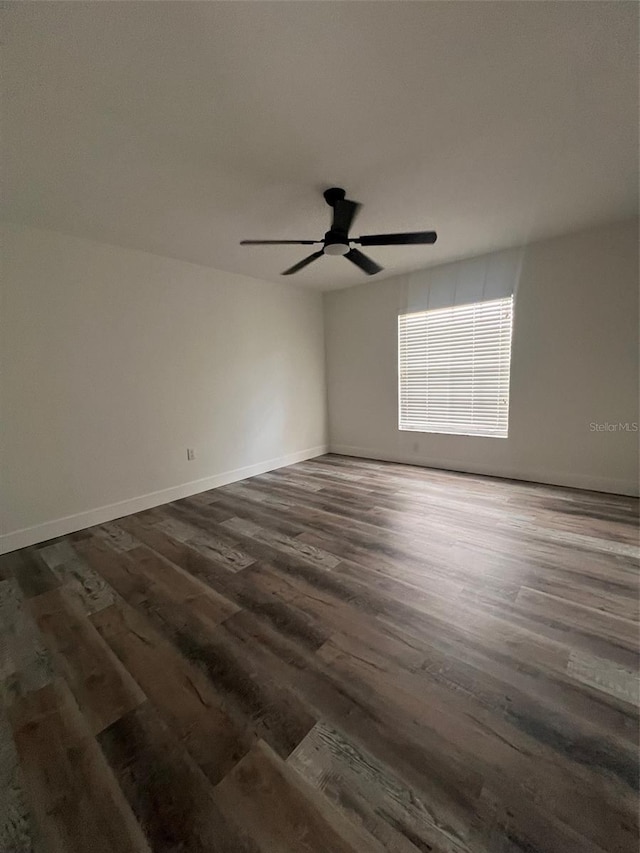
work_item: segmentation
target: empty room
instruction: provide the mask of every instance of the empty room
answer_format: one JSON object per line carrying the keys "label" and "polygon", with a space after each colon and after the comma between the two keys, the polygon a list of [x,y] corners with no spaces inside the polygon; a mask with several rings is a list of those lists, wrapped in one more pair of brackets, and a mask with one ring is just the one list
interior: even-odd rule
{"label": "empty room", "polygon": [[0,349],[0,853],[636,853],[638,849],[639,777],[639,7],[637,2],[477,0],[158,0],[17,2],[2,3],[2,163]]}

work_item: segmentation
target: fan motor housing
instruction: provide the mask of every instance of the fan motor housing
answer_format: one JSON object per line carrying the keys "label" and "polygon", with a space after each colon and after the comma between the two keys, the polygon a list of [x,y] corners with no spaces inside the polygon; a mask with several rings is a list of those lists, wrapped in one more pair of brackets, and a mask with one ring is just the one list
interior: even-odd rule
{"label": "fan motor housing", "polygon": [[350,249],[347,235],[336,231],[329,231],[325,233],[324,242],[324,250],[326,254],[333,255],[345,255]]}

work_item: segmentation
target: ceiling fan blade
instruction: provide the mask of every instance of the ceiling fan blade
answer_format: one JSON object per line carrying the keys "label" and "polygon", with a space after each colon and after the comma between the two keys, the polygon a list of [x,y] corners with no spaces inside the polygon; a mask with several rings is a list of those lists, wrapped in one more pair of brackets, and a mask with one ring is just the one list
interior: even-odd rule
{"label": "ceiling fan blade", "polygon": [[348,234],[350,228],[355,218],[360,207],[358,203],[344,199],[338,199],[333,206],[333,218],[331,230]]}
{"label": "ceiling fan blade", "polygon": [[375,245],[397,245],[420,244],[432,244],[436,242],[437,238],[436,232],[432,231],[418,232],[391,234],[368,235],[352,240],[364,246]]}
{"label": "ceiling fan blade", "polygon": [[320,251],[313,253],[302,260],[293,266],[281,273],[283,275],[289,275],[293,274],[297,272],[320,257],[324,254],[324,250],[320,250]]}
{"label": "ceiling fan blade", "polygon": [[372,275],[377,273],[383,270],[383,268],[357,249],[352,249],[343,256],[350,260],[367,274]]}
{"label": "ceiling fan blade", "polygon": [[323,241],[305,240],[242,240],[239,245],[314,245]]}

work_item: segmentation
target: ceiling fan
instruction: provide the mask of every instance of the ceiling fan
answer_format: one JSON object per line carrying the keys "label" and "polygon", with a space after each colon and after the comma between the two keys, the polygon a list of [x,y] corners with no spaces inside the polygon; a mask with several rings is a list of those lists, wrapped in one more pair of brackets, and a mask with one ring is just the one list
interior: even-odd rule
{"label": "ceiling fan", "polygon": [[353,238],[349,237],[349,231],[361,205],[345,198],[345,190],[341,188],[330,188],[323,193],[326,203],[334,209],[330,231],[326,232],[323,240],[242,240],[240,245],[304,245],[323,244],[323,248],[313,253],[283,272],[282,276],[294,274],[323,255],[343,255],[369,276],[380,272],[383,268],[359,250],[350,246],[351,242],[363,246],[405,245],[414,244],[434,244],[438,235],[433,231],[370,235]]}

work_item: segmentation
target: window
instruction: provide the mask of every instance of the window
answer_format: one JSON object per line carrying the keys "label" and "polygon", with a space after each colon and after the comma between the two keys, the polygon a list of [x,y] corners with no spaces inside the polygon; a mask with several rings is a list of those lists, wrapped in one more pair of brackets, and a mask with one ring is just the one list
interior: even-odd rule
{"label": "window", "polygon": [[399,430],[500,437],[508,437],[509,383],[513,297],[446,308],[400,315],[398,319],[399,369]]}

